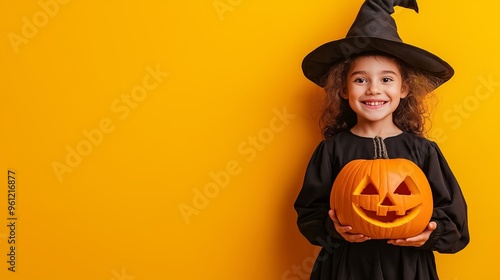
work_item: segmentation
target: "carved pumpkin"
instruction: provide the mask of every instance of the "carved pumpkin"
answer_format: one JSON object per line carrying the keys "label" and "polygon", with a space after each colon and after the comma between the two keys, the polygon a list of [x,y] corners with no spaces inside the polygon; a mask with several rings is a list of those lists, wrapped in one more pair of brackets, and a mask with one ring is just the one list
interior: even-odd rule
{"label": "carved pumpkin", "polygon": [[354,160],[345,165],[336,178],[332,188],[331,199],[331,208],[335,210],[338,219],[341,224],[352,226],[352,233],[360,233],[375,239],[391,239],[411,237],[421,233],[427,226],[430,221],[433,209],[432,194],[430,186],[425,175],[418,166],[409,160],[400,158],[388,160],[384,142],[379,136],[374,139],[376,150],[377,158],[372,160]]}

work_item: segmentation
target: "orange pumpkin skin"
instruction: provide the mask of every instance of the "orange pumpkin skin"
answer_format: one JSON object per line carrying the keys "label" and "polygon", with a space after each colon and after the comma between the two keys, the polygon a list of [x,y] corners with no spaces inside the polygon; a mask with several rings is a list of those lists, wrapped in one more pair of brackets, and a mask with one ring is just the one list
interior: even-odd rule
{"label": "orange pumpkin skin", "polygon": [[352,227],[351,233],[361,233],[374,239],[394,239],[411,237],[422,233],[430,221],[433,209],[432,191],[426,177],[419,167],[410,160],[398,158],[392,159],[354,160],[345,165],[336,178],[332,188],[330,203],[342,225],[348,225]]}

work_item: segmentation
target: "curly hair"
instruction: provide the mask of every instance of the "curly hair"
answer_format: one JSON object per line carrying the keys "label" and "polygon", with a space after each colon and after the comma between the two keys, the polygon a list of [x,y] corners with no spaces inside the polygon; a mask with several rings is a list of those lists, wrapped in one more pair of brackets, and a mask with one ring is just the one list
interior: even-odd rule
{"label": "curly hair", "polygon": [[425,121],[429,115],[428,109],[425,100],[426,95],[434,90],[440,83],[439,79],[429,74],[407,64],[398,58],[382,53],[365,53],[348,60],[341,61],[334,64],[323,78],[322,82],[326,95],[323,111],[320,118],[320,124],[324,137],[328,138],[342,131],[349,130],[356,124],[357,120],[356,114],[349,105],[348,100],[342,97],[342,93],[347,92],[346,85],[347,74],[352,64],[361,56],[372,56],[383,57],[395,62],[399,68],[404,83],[406,83],[409,89],[407,96],[401,99],[398,107],[393,113],[393,122],[400,130],[423,136],[425,128]]}

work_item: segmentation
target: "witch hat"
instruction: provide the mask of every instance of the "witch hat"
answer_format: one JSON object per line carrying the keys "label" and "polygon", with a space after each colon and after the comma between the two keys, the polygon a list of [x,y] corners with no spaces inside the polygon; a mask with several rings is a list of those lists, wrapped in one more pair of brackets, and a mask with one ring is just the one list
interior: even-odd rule
{"label": "witch hat", "polygon": [[365,0],[353,24],[344,39],[329,42],[320,46],[306,56],[302,63],[303,72],[305,76],[319,86],[324,86],[323,79],[333,64],[340,61],[352,58],[354,56],[367,52],[380,52],[388,54],[398,58],[410,65],[430,74],[438,79],[437,87],[447,81],[453,76],[454,72],[453,68],[447,63],[435,55],[423,49],[404,43],[398,34],[396,24],[391,15],[394,11],[394,6],[399,6],[412,9],[418,13],[418,6],[415,0]]}

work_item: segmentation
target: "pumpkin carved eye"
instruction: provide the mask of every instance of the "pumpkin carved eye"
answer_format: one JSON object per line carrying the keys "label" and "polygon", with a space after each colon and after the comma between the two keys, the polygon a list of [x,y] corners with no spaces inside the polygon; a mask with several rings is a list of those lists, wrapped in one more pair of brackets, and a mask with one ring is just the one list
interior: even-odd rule
{"label": "pumpkin carved eye", "polygon": [[379,193],[378,191],[372,183],[369,183],[362,191],[360,194],[365,195],[378,195]]}
{"label": "pumpkin carved eye", "polygon": [[[394,194],[403,195],[411,195],[412,193],[408,186],[407,185],[405,181],[403,181],[396,189],[394,192]],[[409,178],[407,177],[408,178],[404,180],[406,180]]]}

